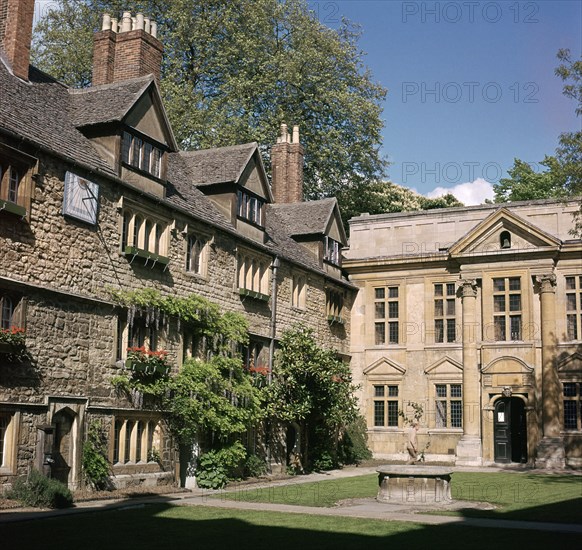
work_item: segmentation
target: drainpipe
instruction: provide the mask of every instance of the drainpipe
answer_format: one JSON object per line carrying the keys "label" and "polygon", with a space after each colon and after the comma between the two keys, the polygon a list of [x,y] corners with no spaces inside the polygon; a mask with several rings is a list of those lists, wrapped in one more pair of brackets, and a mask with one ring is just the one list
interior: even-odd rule
{"label": "drainpipe", "polygon": [[277,291],[277,271],[280,264],[279,256],[276,256],[272,264],[271,287],[271,297],[272,301],[271,310],[270,335],[269,358],[269,369],[268,382],[270,383],[272,379],[272,372],[275,346],[276,326]]}

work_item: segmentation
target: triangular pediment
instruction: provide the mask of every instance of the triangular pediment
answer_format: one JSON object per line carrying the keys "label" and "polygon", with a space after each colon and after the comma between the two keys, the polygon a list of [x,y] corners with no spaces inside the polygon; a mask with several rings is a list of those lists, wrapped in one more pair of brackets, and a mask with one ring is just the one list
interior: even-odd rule
{"label": "triangular pediment", "polygon": [[561,241],[518,215],[503,207],[494,212],[451,246],[448,252],[454,257],[482,255],[486,256],[494,254],[497,256],[505,254],[515,257],[517,252],[531,252],[537,250],[557,249],[561,245]]}
{"label": "triangular pediment", "polygon": [[406,369],[394,361],[385,357],[383,357],[370,365],[364,370],[364,375],[385,376],[402,377],[406,373]]}
{"label": "triangular pediment", "polygon": [[567,356],[558,362],[558,371],[561,373],[573,373],[582,374],[582,353],[576,352],[572,354]]}
{"label": "triangular pediment", "polygon": [[488,374],[529,374],[533,373],[533,368],[519,358],[510,356],[503,356],[494,359],[482,369],[482,372]]}
{"label": "triangular pediment", "polygon": [[177,145],[157,88],[156,84],[153,82],[133,104],[122,121],[129,126],[165,145],[171,150],[177,150]]}
{"label": "triangular pediment", "polygon": [[448,356],[444,356],[446,357],[441,358],[424,369],[425,374],[430,375],[450,375],[454,374],[457,375],[462,373],[463,367],[461,363],[454,359]]}

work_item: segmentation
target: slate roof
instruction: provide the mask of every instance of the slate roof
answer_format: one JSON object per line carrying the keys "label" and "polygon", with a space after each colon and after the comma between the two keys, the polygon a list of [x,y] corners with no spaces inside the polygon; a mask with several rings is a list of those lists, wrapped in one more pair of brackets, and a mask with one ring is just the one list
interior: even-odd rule
{"label": "slate roof", "polygon": [[337,202],[335,198],[324,199],[298,203],[282,204],[273,204],[268,207],[274,210],[279,218],[290,235],[295,236],[324,234]]}
{"label": "slate roof", "polygon": [[122,120],[135,103],[154,79],[152,75],[146,76],[111,84],[82,89],[73,89],[69,90],[71,97],[71,119],[78,126],[85,126]]}
{"label": "slate roof", "polygon": [[41,146],[58,155],[85,165],[90,168],[114,175],[106,163],[97,153],[90,142],[75,126],[71,121],[70,93],[67,87],[31,67],[29,76],[30,82],[26,83],[10,74],[5,64],[0,59],[0,128]]}
{"label": "slate roof", "polygon": [[257,142],[232,146],[207,149],[196,151],[190,151],[178,153],[188,168],[193,179],[191,180],[196,186],[201,186],[238,181],[243,171],[254,152],[258,147]]}

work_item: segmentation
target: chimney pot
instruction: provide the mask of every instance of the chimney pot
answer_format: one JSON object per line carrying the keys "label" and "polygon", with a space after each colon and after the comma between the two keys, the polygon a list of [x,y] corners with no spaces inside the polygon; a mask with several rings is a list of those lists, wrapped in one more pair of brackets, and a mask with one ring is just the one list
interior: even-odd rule
{"label": "chimney pot", "polygon": [[110,30],[112,22],[111,17],[109,14],[104,14],[103,17],[102,30],[105,31]]}
{"label": "chimney pot", "polygon": [[150,30],[151,35],[155,38],[157,38],[157,22],[155,21],[151,21],[150,26],[151,32]]}
{"label": "chimney pot", "polygon": [[294,143],[298,143],[300,142],[299,133],[299,126],[295,125],[294,127],[293,125],[293,137],[292,142]]}
{"label": "chimney pot", "polygon": [[144,31],[149,34],[150,34],[150,19],[149,17],[145,17],[144,20]]}
{"label": "chimney pot", "polygon": [[120,32],[119,31],[119,23],[117,18],[111,18],[111,30],[116,33]]}
{"label": "chimney pot", "polygon": [[143,13],[137,13],[136,15],[136,19],[137,29],[140,30],[144,30],[144,17]]}
{"label": "chimney pot", "polygon": [[132,30],[132,20],[131,13],[129,12],[123,12],[121,32],[128,32]]}

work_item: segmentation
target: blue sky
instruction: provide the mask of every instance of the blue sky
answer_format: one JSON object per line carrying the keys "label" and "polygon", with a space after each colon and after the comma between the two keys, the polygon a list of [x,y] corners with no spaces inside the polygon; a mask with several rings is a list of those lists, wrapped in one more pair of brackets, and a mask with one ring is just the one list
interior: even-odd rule
{"label": "blue sky", "polygon": [[[484,1],[310,0],[309,4],[323,24],[335,28],[343,16],[362,27],[361,49],[366,53],[364,60],[375,80],[388,89],[384,110],[383,153],[392,164],[389,170],[390,180],[431,196],[451,189],[465,204],[477,204],[492,196],[492,184],[505,176],[515,157],[536,164],[555,150],[559,133],[580,129],[582,119],[574,116],[575,103],[562,95],[562,83],[555,75],[557,49],[569,48],[575,58],[582,53],[582,0]],[[51,0],[37,0],[37,16]]]}
{"label": "blue sky", "polygon": [[506,175],[515,157],[533,163],[541,161],[545,154],[553,154],[560,132],[580,129],[581,119],[574,116],[575,103],[561,95],[562,83],[554,74],[557,49],[570,48],[574,56],[580,56],[582,47],[582,2],[576,0],[523,2],[511,1],[481,2],[470,1],[412,2],[381,0],[336,0],[308,2],[324,24],[335,28],[342,15],[362,26],[361,48],[366,52],[365,61],[376,81],[389,89],[384,108],[385,122],[383,152],[392,163],[389,172],[391,180],[426,194],[438,188],[452,189],[466,203],[478,203],[492,194],[491,185]]}

